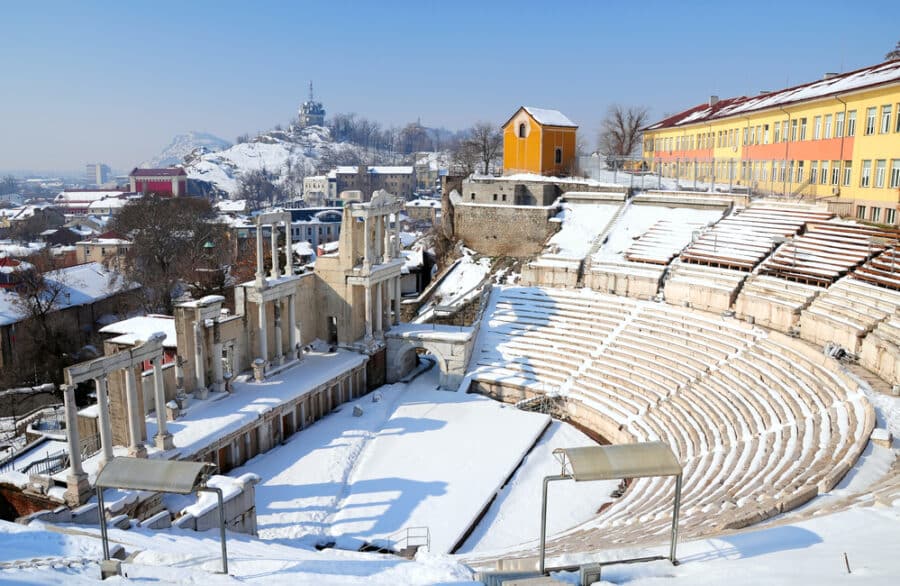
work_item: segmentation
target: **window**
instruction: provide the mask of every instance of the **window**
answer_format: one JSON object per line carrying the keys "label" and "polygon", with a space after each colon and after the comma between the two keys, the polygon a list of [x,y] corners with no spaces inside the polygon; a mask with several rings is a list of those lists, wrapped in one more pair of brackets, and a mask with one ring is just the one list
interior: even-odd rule
{"label": "window", "polygon": [[865,135],[871,135],[875,133],[876,113],[876,107],[872,107],[867,109],[866,118]]}
{"label": "window", "polygon": [[891,129],[891,105],[890,104],[882,106],[882,113],[880,133],[885,134],[889,133]]}
{"label": "window", "polygon": [[494,193],[493,196],[493,201],[497,201],[498,197],[496,193]]}
{"label": "window", "polygon": [[865,219],[866,215],[866,206],[860,205],[858,205],[856,213],[856,217],[859,219]]}
{"label": "window", "polygon": [[763,134],[763,144],[769,144],[769,131],[770,129],[768,124],[767,124],[763,126],[764,131]]}
{"label": "window", "polygon": [[817,183],[818,177],[818,161],[811,161],[810,172],[810,183],[813,184]]}
{"label": "window", "polygon": [[527,127],[525,123],[524,122],[519,124],[518,131],[518,137],[521,138],[525,138],[526,136]]}
{"label": "window", "polygon": [[806,140],[807,136],[807,118],[800,118],[800,141]]}
{"label": "window", "polygon": [[840,112],[836,114],[835,123],[835,137],[839,138],[843,136],[844,130],[844,126],[845,116],[844,112]]}
{"label": "window", "polygon": [[788,139],[788,121],[786,120],[782,122],[782,141],[787,141]]}
{"label": "window", "polygon": [[471,197],[470,199],[474,201],[476,197],[476,194],[475,193],[471,193]]}
{"label": "window", "polygon": [[885,213],[885,223],[891,225],[896,224],[896,210],[892,208],[886,208]]}
{"label": "window", "polygon": [[821,116],[814,116],[814,128],[813,133],[814,131],[813,139],[817,140],[821,138],[821,125],[822,121]]}
{"label": "window", "polygon": [[791,132],[790,137],[791,142],[793,142],[797,141],[798,119],[793,119],[795,120],[791,120]]}
{"label": "window", "polygon": [[871,169],[871,160],[862,160],[862,172],[860,184],[861,187],[870,187]]}
{"label": "window", "polygon": [[774,142],[777,143],[781,141],[781,124],[777,121],[774,126]]}
{"label": "window", "polygon": [[825,130],[824,139],[828,139],[832,138],[832,116],[833,115],[829,114],[825,116]]}
{"label": "window", "polygon": [[507,194],[503,193],[505,194],[502,194],[502,201],[507,201]]}
{"label": "window", "polygon": [[890,182],[889,186],[892,188],[900,188],[900,159],[893,159],[892,162],[891,167]]}
{"label": "window", "polygon": [[880,222],[880,216],[881,208],[877,207],[872,207],[870,211],[870,220],[873,222]]}
{"label": "window", "polygon": [[831,184],[835,186],[839,185],[840,173],[840,161],[832,161]]}
{"label": "window", "polygon": [[744,145],[748,145],[749,143],[749,137],[750,129],[746,128],[744,128],[743,133],[743,140],[742,144]]}
{"label": "window", "polygon": [[847,130],[847,136],[851,137],[855,136],[856,122],[856,111],[854,110],[848,113]]}
{"label": "window", "polygon": [[875,188],[883,188],[885,184],[886,160],[877,160],[875,167]]}
{"label": "window", "polygon": [[[900,133],[900,103],[898,103],[896,108],[897,114],[895,118],[896,122],[895,123],[895,132],[896,132]],[[887,210],[890,211],[894,211],[892,210]]]}
{"label": "window", "polygon": [[821,184],[827,184],[828,176],[828,161],[821,161]]}
{"label": "window", "polygon": [[852,166],[852,161],[845,161],[843,169],[844,169],[844,175],[843,186],[851,186]]}
{"label": "window", "polygon": [[561,164],[562,162],[562,149],[560,148],[556,148],[555,151],[555,164]]}
{"label": "window", "polygon": [[798,161],[797,167],[796,180],[797,183],[802,183],[804,179],[804,161]]}

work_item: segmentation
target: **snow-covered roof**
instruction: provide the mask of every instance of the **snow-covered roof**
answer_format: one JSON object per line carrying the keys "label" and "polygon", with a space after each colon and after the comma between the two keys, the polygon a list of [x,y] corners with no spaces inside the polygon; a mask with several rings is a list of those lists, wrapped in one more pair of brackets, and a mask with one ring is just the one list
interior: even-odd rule
{"label": "snow-covered roof", "polygon": [[[45,273],[45,280],[53,286],[59,285],[62,293],[59,299],[59,309],[91,304],[111,296],[125,289],[131,289],[138,288],[137,283],[126,287],[122,278],[119,274],[106,268],[100,263],[92,262]],[[17,295],[4,290],[0,292],[0,326],[20,321],[23,317],[15,305]]]}
{"label": "snow-covered roof", "polygon": [[578,126],[558,110],[551,109],[537,108],[529,106],[522,106],[539,124],[547,126],[578,127]]}
{"label": "snow-covered roof", "polygon": [[109,198],[118,198],[124,195],[126,192],[119,190],[66,190],[58,193],[54,200],[57,205],[69,203],[80,203],[91,202]]}
{"label": "snow-covered roof", "polygon": [[89,210],[98,210],[124,207],[129,201],[125,199],[105,198],[107,199],[98,200],[91,202],[88,207]]}
{"label": "snow-covered roof", "polygon": [[89,240],[80,241],[75,244],[80,245],[104,245],[108,246],[129,245],[132,243],[128,240],[117,238],[93,238]]}
{"label": "snow-covered roof", "polygon": [[859,90],[878,85],[900,82],[900,60],[895,60],[796,86],[751,97],[742,96],[720,100],[712,105],[702,104],[669,117],[645,128],[649,130],[678,126],[737,115],[835,95]]}
{"label": "snow-covered roof", "polygon": [[184,169],[179,167],[173,168],[136,168],[131,171],[130,176],[135,177],[176,177],[186,176],[187,174]]}
{"label": "snow-covered roof", "polygon": [[215,207],[221,212],[242,213],[247,211],[247,199],[241,199],[239,200],[221,200],[215,203]]}
{"label": "snow-covered roof", "polygon": [[172,316],[150,314],[150,315],[134,317],[107,325],[100,329],[100,333],[109,334],[120,334],[109,341],[124,345],[134,345],[138,342],[148,340],[152,334],[159,332],[164,333],[166,337],[162,346],[173,348],[177,347],[175,321]]}
{"label": "snow-covered roof", "polygon": [[415,199],[417,200],[412,200],[405,203],[406,207],[420,207],[441,208],[441,201],[433,199]]}
{"label": "snow-covered roof", "polygon": [[300,256],[314,256],[315,252],[310,242],[306,241],[301,241],[292,244],[292,249],[294,253]]}

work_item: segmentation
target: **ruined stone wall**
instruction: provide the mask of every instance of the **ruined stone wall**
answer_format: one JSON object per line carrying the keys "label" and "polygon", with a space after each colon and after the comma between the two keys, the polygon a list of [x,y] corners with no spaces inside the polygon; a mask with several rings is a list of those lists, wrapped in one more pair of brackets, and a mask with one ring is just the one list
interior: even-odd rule
{"label": "ruined stone wall", "polygon": [[463,241],[465,245],[485,255],[498,256],[529,257],[540,253],[547,239],[558,229],[558,224],[547,221],[556,214],[556,208],[552,206],[541,207],[515,206],[472,205],[462,201],[455,206],[455,235]]}

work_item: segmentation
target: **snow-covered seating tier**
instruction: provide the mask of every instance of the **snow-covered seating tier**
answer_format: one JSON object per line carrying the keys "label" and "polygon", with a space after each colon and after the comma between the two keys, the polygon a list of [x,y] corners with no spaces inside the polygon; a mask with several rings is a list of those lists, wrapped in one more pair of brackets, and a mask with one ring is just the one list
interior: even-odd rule
{"label": "snow-covered seating tier", "polygon": [[900,246],[895,246],[886,250],[861,267],[854,271],[853,276],[858,279],[886,288],[896,290],[900,290]]}
{"label": "snow-covered seating tier", "polygon": [[816,296],[823,292],[824,288],[759,274],[754,274],[746,280],[734,304],[735,317],[747,320],[751,319],[757,324],[784,332],[788,332],[796,326],[799,321],[801,311],[809,305]]}
{"label": "snow-covered seating tier", "polygon": [[646,300],[654,298],[658,293],[660,283],[666,269],[664,265],[616,260],[594,261],[586,271],[584,278],[585,286],[596,291],[607,292],[612,294]]}
{"label": "snow-covered seating tier", "polygon": [[718,313],[729,309],[737,296],[738,290],[749,274],[743,271],[694,264],[676,260],[671,264],[664,286],[664,295],[666,302],[674,305],[685,306]]}
{"label": "snow-covered seating tier", "polygon": [[862,339],[880,323],[900,310],[900,290],[893,290],[858,279],[855,274],[841,279],[816,298],[801,314],[800,323],[800,334],[803,339],[822,346],[832,342],[855,354],[859,353]]}
{"label": "snow-covered seating tier", "polygon": [[680,258],[686,262],[722,268],[750,271],[766,257],[775,247],[779,238],[786,238],[796,235],[808,221],[823,221],[832,217],[832,213],[814,208],[771,206],[763,203],[737,210],[703,233],[685,249]]}
{"label": "snow-covered seating tier", "polygon": [[[685,466],[681,528],[687,536],[709,535],[725,529],[745,526],[791,509],[834,486],[856,462],[875,424],[874,412],[856,382],[842,371],[837,362],[804,344],[777,332],[768,332],[739,321],[689,309],[584,291],[499,287],[494,290],[476,350],[481,352],[470,373],[473,380],[520,389],[523,396],[554,392],[567,399],[565,409],[576,422],[593,428],[615,441],[666,441]],[[633,480],[624,496],[590,522],[551,539],[549,550],[552,554],[665,540],[670,526],[674,482],[670,479]],[[509,363],[523,364],[519,371]]]}
{"label": "snow-covered seating tier", "polygon": [[808,223],[804,234],[784,243],[759,266],[759,273],[819,286],[827,286],[886,247],[881,243],[897,237],[895,231],[884,230],[868,226],[833,221],[817,223]]}
{"label": "snow-covered seating tier", "polygon": [[875,373],[884,380],[893,385],[900,385],[900,309],[894,314],[878,324],[873,331],[863,339],[860,351],[860,363],[866,368]]}
{"label": "snow-covered seating tier", "polygon": [[656,223],[642,235],[626,250],[624,256],[628,261],[651,263],[667,265],[691,240],[693,233],[706,227],[706,223],[700,222],[679,222],[663,219]]}

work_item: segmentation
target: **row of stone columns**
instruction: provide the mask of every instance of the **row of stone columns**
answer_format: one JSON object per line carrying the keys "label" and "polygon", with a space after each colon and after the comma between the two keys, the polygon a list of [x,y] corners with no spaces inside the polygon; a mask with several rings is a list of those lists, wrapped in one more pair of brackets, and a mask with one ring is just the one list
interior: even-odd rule
{"label": "row of stone columns", "polygon": [[[287,315],[288,325],[288,356],[293,355],[301,338],[300,325],[297,321],[296,308],[296,295],[292,293],[286,296],[273,301],[274,321],[273,319],[275,344],[273,362],[278,365],[283,364],[285,357],[283,345],[282,312],[282,304],[286,300],[288,307]],[[266,306],[267,302],[261,301],[258,305],[259,337],[259,357],[268,362],[268,332]]]}
{"label": "row of stone columns", "polygon": [[[279,225],[284,225],[285,235],[285,242],[286,264],[284,268],[284,274],[288,276],[293,275],[292,239],[291,226],[290,221],[283,221],[270,224],[270,240],[272,261],[272,265],[270,271],[270,278],[277,279],[281,277],[281,268],[279,265],[278,229]],[[264,224],[258,221],[256,228],[256,245],[257,267],[256,277],[259,285],[265,282],[264,258],[264,243],[263,228]]]}
{"label": "row of stone columns", "polygon": [[379,255],[384,263],[390,262],[396,255],[395,245],[399,242],[399,222],[395,222],[393,226],[390,223],[388,214],[372,217],[372,223],[374,235],[374,241],[370,241],[370,231],[367,223],[364,233],[364,262],[365,266],[370,266],[377,263]]}
{"label": "row of stone columns", "polygon": [[[401,299],[400,278],[393,278],[374,285],[374,292],[372,286],[365,285],[365,331],[367,339],[383,336],[383,332],[391,325],[397,325],[399,321]],[[391,308],[392,302],[394,307],[392,312]]]}

